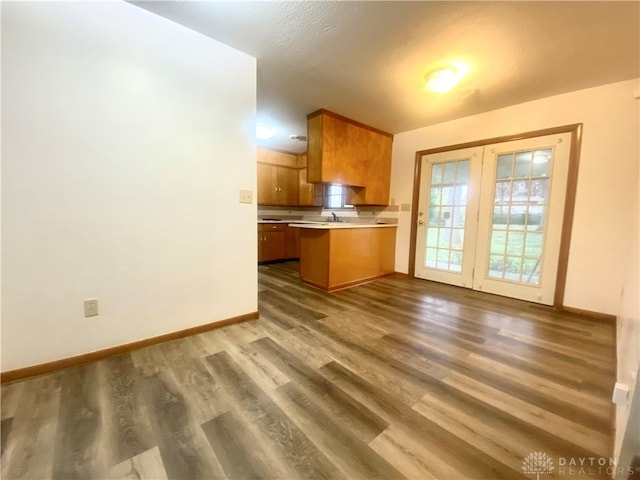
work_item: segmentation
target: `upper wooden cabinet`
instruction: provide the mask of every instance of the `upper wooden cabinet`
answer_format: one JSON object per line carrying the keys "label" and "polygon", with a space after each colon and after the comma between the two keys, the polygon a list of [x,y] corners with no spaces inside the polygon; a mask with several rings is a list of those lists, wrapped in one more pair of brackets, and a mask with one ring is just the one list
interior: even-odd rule
{"label": "upper wooden cabinet", "polygon": [[300,170],[299,168],[298,206],[323,206],[323,200],[324,186],[320,184],[315,184],[308,182],[307,154],[305,153],[298,156]]}
{"label": "upper wooden cabinet", "polygon": [[258,148],[257,160],[257,197],[258,205],[281,206],[322,206],[324,187],[320,185],[309,183],[307,179],[307,153],[298,155]]}
{"label": "upper wooden cabinet", "polygon": [[346,202],[355,205],[388,205],[389,199],[391,164],[391,152],[393,135],[360,123],[326,110],[320,110],[307,116],[308,124],[308,181],[315,183],[336,183],[348,186]]}
{"label": "upper wooden cabinet", "polygon": [[298,202],[298,194],[299,174],[297,166],[298,160],[296,155],[287,153],[268,150],[259,148],[257,152],[257,201],[259,205],[297,206]]}

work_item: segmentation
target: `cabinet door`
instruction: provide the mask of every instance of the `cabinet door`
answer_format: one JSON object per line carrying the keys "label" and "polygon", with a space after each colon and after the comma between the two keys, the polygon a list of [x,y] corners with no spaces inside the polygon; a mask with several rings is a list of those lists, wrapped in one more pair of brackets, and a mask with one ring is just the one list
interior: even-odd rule
{"label": "cabinet door", "polygon": [[315,183],[336,183],[348,186],[347,203],[358,205],[388,205],[389,199],[392,135],[326,111],[319,111],[308,117],[308,179]]}
{"label": "cabinet door", "polygon": [[298,170],[293,168],[281,167],[276,167],[277,185],[278,205],[289,206],[296,206],[298,203]]}
{"label": "cabinet door", "polygon": [[276,205],[278,200],[277,192],[275,183],[276,177],[276,166],[263,163],[257,163],[257,201],[258,205]]}
{"label": "cabinet door", "polygon": [[294,154],[261,148],[257,148],[257,161],[260,163],[264,163],[273,165],[286,166],[292,168],[297,168],[298,164],[298,157]]}
{"label": "cabinet door", "polygon": [[365,188],[359,187],[351,187],[347,189],[346,203],[356,205],[388,205],[389,200],[391,165],[391,160],[392,138],[372,131],[368,131],[365,144],[368,161],[368,175]]}
{"label": "cabinet door", "polygon": [[295,228],[287,227],[286,234],[285,258],[299,258],[300,254],[300,228]]}
{"label": "cabinet door", "polygon": [[258,258],[259,262],[262,262],[281,259],[285,258],[286,235],[286,231],[277,231],[273,232],[259,232],[258,238],[259,242],[259,253]]}
{"label": "cabinet door", "polygon": [[307,180],[307,168],[303,168],[298,171],[299,179],[299,193],[298,204],[301,206],[314,206],[314,184],[308,183]]}
{"label": "cabinet door", "polygon": [[325,185],[319,184],[308,183],[307,178],[307,168],[303,168],[299,170],[299,189],[298,206],[323,206],[324,186]]}

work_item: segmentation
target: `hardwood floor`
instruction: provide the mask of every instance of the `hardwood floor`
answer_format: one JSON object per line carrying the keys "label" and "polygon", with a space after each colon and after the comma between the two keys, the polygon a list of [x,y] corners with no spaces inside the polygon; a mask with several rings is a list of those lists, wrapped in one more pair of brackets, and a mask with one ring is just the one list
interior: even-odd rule
{"label": "hardwood floor", "polygon": [[[299,284],[296,262],[259,266],[259,303],[261,318],[80,366],[2,386],[2,478],[215,479],[400,479],[535,479],[537,470],[545,478],[607,478],[606,468],[586,465],[569,470],[570,461],[611,456],[613,410],[609,399],[615,376],[615,325],[516,301],[396,275],[351,289],[328,294]],[[549,472],[538,466],[523,468],[523,459],[534,451],[549,455],[555,468]]]}

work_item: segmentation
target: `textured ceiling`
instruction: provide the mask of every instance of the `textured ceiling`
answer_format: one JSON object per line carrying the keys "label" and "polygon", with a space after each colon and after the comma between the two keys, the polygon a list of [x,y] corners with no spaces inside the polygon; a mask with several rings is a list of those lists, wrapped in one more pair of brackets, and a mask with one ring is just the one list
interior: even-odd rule
{"label": "textured ceiling", "polygon": [[[374,1],[232,2],[146,1],[133,3],[256,57],[258,61],[258,120],[274,125],[279,134],[261,145],[296,152],[305,151],[306,144],[289,140],[291,134],[306,135],[306,115],[322,107],[394,134],[444,121],[552,95],[640,76],[640,2],[457,2],[380,2]],[[448,60],[465,61],[471,69],[457,90],[446,94],[428,93],[423,88],[425,72]]]}

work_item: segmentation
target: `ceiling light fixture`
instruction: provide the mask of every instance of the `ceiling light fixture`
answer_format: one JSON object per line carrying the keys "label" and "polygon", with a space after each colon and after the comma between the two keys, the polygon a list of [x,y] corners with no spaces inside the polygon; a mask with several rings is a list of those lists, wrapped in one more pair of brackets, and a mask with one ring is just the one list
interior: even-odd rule
{"label": "ceiling light fixture", "polygon": [[274,128],[267,125],[261,124],[257,124],[256,127],[256,138],[261,139],[268,139],[272,137],[276,134],[276,130]]}
{"label": "ceiling light fixture", "polygon": [[439,68],[428,73],[425,78],[426,78],[425,88],[433,92],[440,93],[445,93],[450,91],[460,81],[461,77],[459,70],[451,65],[447,67]]}

